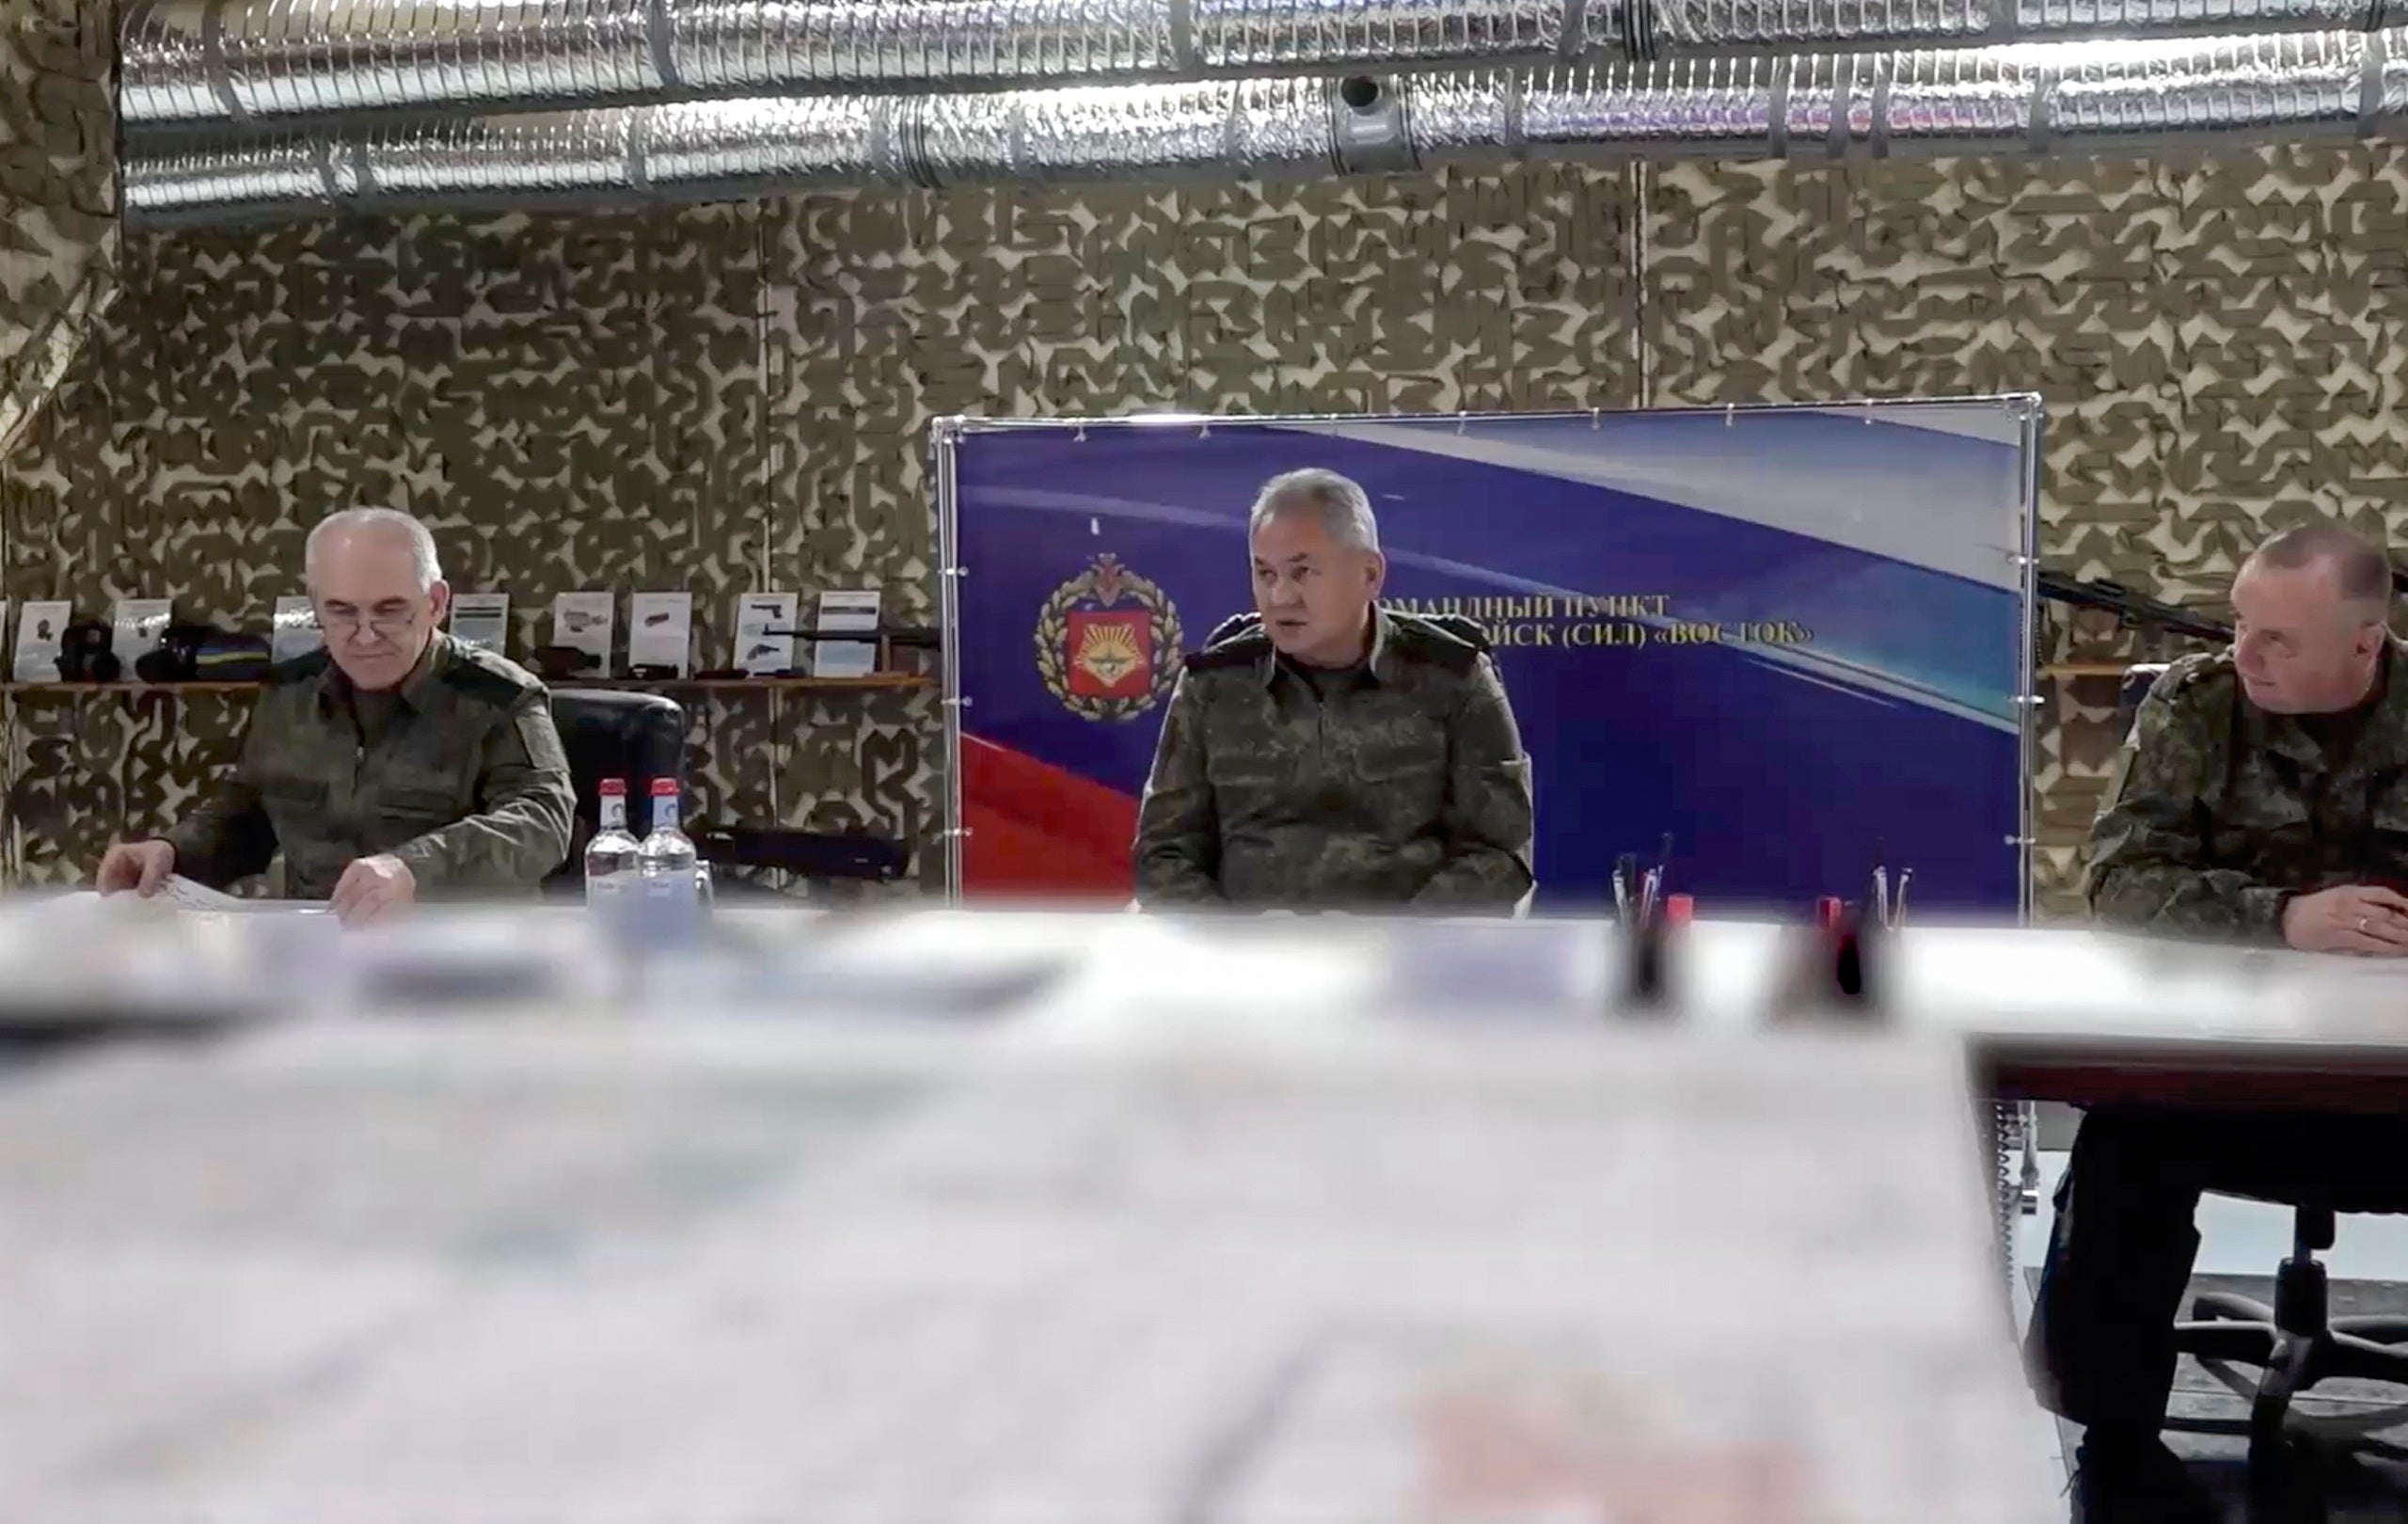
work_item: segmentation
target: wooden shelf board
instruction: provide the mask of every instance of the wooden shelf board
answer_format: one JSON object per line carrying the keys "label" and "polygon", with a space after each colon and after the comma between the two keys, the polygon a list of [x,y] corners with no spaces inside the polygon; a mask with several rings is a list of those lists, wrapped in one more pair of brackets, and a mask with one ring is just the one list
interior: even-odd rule
{"label": "wooden shelf board", "polygon": [[2132,663],[2105,661],[2069,661],[2040,667],[2038,676],[2050,678],[2121,677]]}

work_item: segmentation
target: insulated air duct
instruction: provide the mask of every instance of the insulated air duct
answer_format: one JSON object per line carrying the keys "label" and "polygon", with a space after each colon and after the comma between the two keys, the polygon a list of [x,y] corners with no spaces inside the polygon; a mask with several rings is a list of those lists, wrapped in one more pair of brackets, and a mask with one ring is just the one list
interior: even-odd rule
{"label": "insulated air duct", "polygon": [[1539,67],[1549,63],[1638,61],[1706,54],[2046,41],[2101,36],[2256,35],[2285,31],[2380,29],[2388,0],[584,0],[576,6],[523,0],[134,0],[120,21],[120,114],[130,127],[292,121],[380,109],[504,109],[805,91],[1028,86],[1053,82],[1155,82],[1445,65]]}
{"label": "insulated air duct", "polygon": [[736,198],[826,184],[945,184],[993,181],[1328,174],[1339,167],[1334,87],[1320,81],[1282,79],[959,95],[768,98],[399,123],[344,140],[325,135],[239,138],[193,152],[131,154],[120,170],[126,216],[137,224],[208,222],[338,209],[569,207]]}
{"label": "insulated air duct", "polygon": [[2408,123],[2408,28],[2113,44],[2072,43],[1904,53],[1705,59],[1392,79],[1221,81],[950,95],[770,98],[403,123],[358,135],[238,139],[199,152],[129,151],[121,169],[126,215],[140,223],[214,221],[359,209],[614,204],[768,195],[814,185],[1321,175],[1529,156],[1689,155],[1837,158],[1909,153],[2086,151],[2257,135],[2367,136]]}
{"label": "insulated air duct", "polygon": [[130,147],[120,168],[127,218],[151,224],[412,207],[527,207],[741,198],[820,185],[953,185],[998,181],[1108,181],[1112,178],[1310,176],[1536,155],[1880,156],[1911,151],[2099,150],[2257,134],[2364,137],[2408,124],[2408,28],[2134,43],[2073,43],[1797,57],[1736,57],[1399,79],[1252,79],[927,96],[800,96],[399,123],[351,137],[243,137],[192,152]]}

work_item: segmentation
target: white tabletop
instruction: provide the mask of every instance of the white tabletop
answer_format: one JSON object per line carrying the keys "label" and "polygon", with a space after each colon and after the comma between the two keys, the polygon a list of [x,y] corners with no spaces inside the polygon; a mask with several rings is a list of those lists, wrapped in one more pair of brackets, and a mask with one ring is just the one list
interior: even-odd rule
{"label": "white tabletop", "polygon": [[[2045,1439],[2006,1341],[1954,1044],[1840,1033],[1730,1033],[1541,1022],[1493,1031],[1346,1015],[1303,942],[1233,992],[1185,931],[1172,928],[1033,998],[1016,1022],[931,1020],[935,987],[904,1020],[822,1009],[805,1016],[366,1016],[275,1024],[216,1045],[119,1049],[0,1086],[1,1516],[64,1524],[610,1521],[1276,1522],[1592,1517],[1671,1489],[1688,1501],[1648,1516],[2021,1524],[2061,1516],[2039,1461]],[[1032,925],[1021,951],[1061,940]]]}

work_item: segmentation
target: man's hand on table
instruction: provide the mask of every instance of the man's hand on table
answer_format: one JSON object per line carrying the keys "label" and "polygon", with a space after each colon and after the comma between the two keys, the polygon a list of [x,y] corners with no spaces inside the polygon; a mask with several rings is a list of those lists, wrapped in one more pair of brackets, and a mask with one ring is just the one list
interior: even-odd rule
{"label": "man's hand on table", "polygon": [[2388,889],[2370,885],[2341,885],[2312,894],[2297,896],[2284,904],[2280,930],[2287,945],[2301,951],[2353,953],[2376,956],[2408,957],[2408,898]]}
{"label": "man's hand on table", "polygon": [[415,902],[417,888],[415,877],[408,865],[397,857],[383,854],[354,860],[344,870],[332,894],[329,906],[345,927],[362,926],[405,913]]}
{"label": "man's hand on table", "polygon": [[103,896],[131,891],[146,898],[157,894],[174,870],[177,851],[171,843],[162,840],[114,843],[108,848],[96,873],[96,887]]}

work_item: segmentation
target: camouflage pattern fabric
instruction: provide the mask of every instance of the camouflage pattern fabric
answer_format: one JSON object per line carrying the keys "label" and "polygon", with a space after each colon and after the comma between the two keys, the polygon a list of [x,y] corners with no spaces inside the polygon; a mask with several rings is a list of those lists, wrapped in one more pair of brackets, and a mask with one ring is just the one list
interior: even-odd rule
{"label": "camouflage pattern fabric", "polygon": [[2282,903],[2290,895],[2349,882],[2379,882],[2408,890],[2408,649],[2395,641],[2385,654],[2385,687],[2374,711],[2337,770],[2297,719],[2265,712],[2245,701],[2229,652],[2186,658],[2168,668],[2141,705],[2093,833],[2088,896],[2097,916],[2113,924],[2200,937],[2277,945]]}
{"label": "camouflage pattern fabric", "polygon": [[1137,897],[1149,907],[1221,903],[1327,909],[1404,904],[1434,910],[1510,910],[1529,892],[1533,813],[1529,764],[1505,691],[1470,620],[1436,621],[1378,610],[1370,659],[1357,674],[1315,683],[1276,653],[1254,614],[1228,621],[1187,663],[1172,695],[1144,797],[1134,851]]}
{"label": "camouflage pattern fabric", "polygon": [[0,459],[55,386],[113,290],[118,234],[115,217],[115,139],[111,90],[115,7],[85,0],[11,0],[0,8]]}
{"label": "camouflage pattern fabric", "polygon": [[217,887],[263,871],[280,848],[285,860],[286,894],[298,898],[327,898],[351,861],[388,852],[410,866],[421,897],[530,889],[564,862],[571,837],[573,786],[542,683],[514,663],[439,636],[424,665],[398,690],[393,715],[372,738],[356,722],[346,682],[323,650],[281,665],[257,705],[234,776],[190,818],[168,833],[182,874]]}
{"label": "camouflage pattern fabric", "polygon": [[[1744,404],[2037,389],[2049,403],[2039,553],[2052,567],[2212,607],[2250,547],[2308,510],[2408,544],[2408,148],[2382,141],[2069,158],[1898,159],[1872,164],[1545,163],[1317,183],[836,190],[669,214],[362,218],[127,238],[121,293],[0,472],[0,597],[66,597],[96,615],[118,595],[173,595],[181,617],[263,630],[313,518],[348,501],[405,507],[434,524],[455,586],[513,595],[512,655],[531,651],[557,591],[692,589],[704,664],[726,661],[737,593],[875,586],[903,621],[934,619],[937,555],[924,443],[931,418],[1176,411],[1320,414]],[[796,693],[686,691],[698,816],[895,836],[913,847],[917,885],[942,884],[943,713],[935,691]],[[247,704],[220,694],[20,694],[10,711],[8,876],[50,884],[86,874],[112,832],[163,830],[232,765]],[[2113,675],[2046,677],[2035,760],[2037,902],[2044,913],[2081,913],[2084,846],[2120,741]],[[2151,657],[2108,621],[2046,621],[2039,659],[2050,665]]]}

